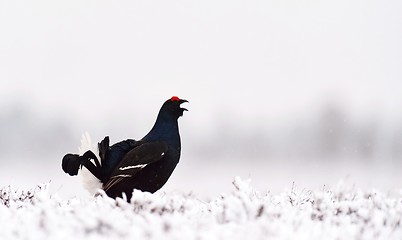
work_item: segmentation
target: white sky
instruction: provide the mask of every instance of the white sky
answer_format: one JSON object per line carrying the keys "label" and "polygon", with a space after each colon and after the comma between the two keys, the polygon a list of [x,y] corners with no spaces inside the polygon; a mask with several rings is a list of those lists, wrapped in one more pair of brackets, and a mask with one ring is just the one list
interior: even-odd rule
{"label": "white sky", "polygon": [[[0,91],[2,103],[21,98],[40,112],[56,112],[79,113],[79,118],[102,117],[114,114],[120,118],[128,115],[145,122],[155,118],[156,112],[163,101],[173,95],[189,99],[193,121],[201,123],[227,113],[247,118],[280,119],[285,116],[299,115],[328,100],[335,100],[349,106],[354,111],[402,115],[402,98],[400,92],[402,88],[402,2],[398,0],[383,1],[377,0],[339,0],[335,1],[301,0],[260,0],[144,1],[106,1],[102,0],[92,1],[71,0],[67,1],[10,1],[0,0]],[[146,117],[138,117],[138,112],[145,113]],[[128,109],[122,113],[121,107]]]}
{"label": "white sky", "polygon": [[[112,1],[100,0],[0,0],[0,112],[4,111],[14,101],[26,103],[41,116],[70,117],[80,129],[89,130],[95,142],[106,134],[111,134],[112,141],[118,141],[122,136],[92,125],[113,123],[113,129],[120,128],[119,122],[133,122],[134,132],[124,129],[128,137],[139,138],[149,130],[163,101],[174,95],[190,100],[189,111],[180,122],[188,141],[193,131],[209,132],[217,130],[212,124],[218,118],[227,117],[231,129],[247,129],[249,122],[258,119],[264,124],[273,124],[313,113],[328,101],[339,104],[358,116],[378,115],[382,118],[402,120],[402,1],[398,0],[196,0],[116,0]],[[307,179],[321,186],[325,182],[315,174],[337,173],[332,179],[338,179],[348,173],[359,177],[347,167],[345,171],[328,170],[321,171],[309,166],[303,171],[296,167],[295,174],[275,159],[276,166],[249,165],[230,170],[225,162],[224,181],[221,168],[213,168],[187,156],[169,184],[180,189],[199,187],[201,178],[214,181],[215,190],[222,190],[235,174],[251,174],[258,184],[265,186],[267,181],[283,188],[293,181],[303,184]],[[363,183],[377,180],[392,181],[384,184],[390,186],[399,183],[400,174],[388,172],[376,167],[370,171],[356,167],[364,176]],[[50,177],[36,174],[23,178],[17,177],[21,169],[13,168],[18,174],[3,175],[4,182],[10,184],[10,175],[18,181],[33,182],[33,177]],[[54,162],[49,171],[61,178],[59,162]],[[62,175],[64,187],[72,180]],[[211,190],[211,184],[204,183],[205,191]],[[376,170],[387,176],[382,178],[376,175]],[[184,140],[184,149],[192,143]],[[195,172],[205,174],[194,179]],[[25,172],[32,172],[28,166]],[[272,174],[266,174],[269,168]]]}

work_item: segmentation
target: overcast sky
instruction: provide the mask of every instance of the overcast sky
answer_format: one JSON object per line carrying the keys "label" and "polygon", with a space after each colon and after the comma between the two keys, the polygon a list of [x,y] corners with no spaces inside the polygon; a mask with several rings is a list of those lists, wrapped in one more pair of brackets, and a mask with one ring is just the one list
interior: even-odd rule
{"label": "overcast sky", "polygon": [[[369,112],[401,115],[402,98],[400,92],[402,88],[402,2],[398,0],[383,1],[377,0],[352,0],[324,1],[312,0],[192,1],[22,1],[10,1],[0,0],[0,86],[1,101],[6,103],[20,98],[41,113],[74,113],[79,118],[115,116],[122,118],[128,114],[142,123],[153,119],[162,102],[173,95],[189,99],[192,121],[201,125],[217,116],[227,113],[246,118],[280,119],[281,117],[304,113],[323,101],[338,101],[363,114]],[[127,109],[123,114],[121,109]]]}
{"label": "overcast sky", "polygon": [[[180,124],[183,137],[183,158],[185,158],[166,188],[210,191],[213,185],[216,191],[222,191],[234,175],[250,176],[265,189],[282,188],[294,181],[304,185],[307,181],[321,187],[329,181],[335,181],[349,174],[360,179],[366,184],[375,183],[375,186],[395,186],[400,181],[400,174],[389,164],[389,169],[383,170],[374,165],[371,171],[359,165],[354,168],[347,164],[336,171],[332,165],[320,169],[303,164],[303,156],[299,156],[299,164],[286,166],[280,159],[267,156],[259,164],[250,164],[250,159],[244,158],[240,167],[225,163],[211,166],[189,155],[188,149],[198,147],[205,154],[215,143],[230,145],[224,151],[230,152],[227,159],[232,162],[237,151],[243,151],[243,141],[253,144],[267,140],[258,132],[252,139],[234,139],[230,132],[258,130],[266,126],[274,129],[284,121],[298,122],[300,118],[316,114],[327,104],[342,107],[352,118],[370,119],[374,116],[382,121],[402,123],[402,0],[216,0],[187,1],[187,0],[0,0],[0,120],[6,115],[0,145],[13,154],[13,160],[3,158],[1,184],[33,183],[52,179],[55,186],[75,191],[75,184],[67,187],[71,180],[61,172],[59,164],[62,155],[77,148],[82,131],[89,131],[95,142],[110,133],[112,142],[121,140],[121,138],[139,138],[147,134],[163,101],[175,94],[190,101],[187,107],[191,112],[186,113]],[[6,168],[12,161],[14,164],[26,164],[18,154],[31,154],[34,149],[41,160],[51,160],[50,163],[37,163],[31,158],[27,158],[31,165],[21,168]],[[195,140],[197,134],[217,132],[221,139],[211,139],[208,146]],[[276,135],[268,136],[280,142],[285,135],[283,128],[278,128]],[[50,158],[42,159],[46,149],[57,149]],[[63,118],[65,125],[49,124]],[[62,141],[64,138],[74,138],[69,145]],[[34,174],[47,167],[48,174]],[[297,136],[289,135],[291,140],[304,141]],[[73,134],[67,132],[72,124]],[[288,151],[287,144],[283,150]]]}

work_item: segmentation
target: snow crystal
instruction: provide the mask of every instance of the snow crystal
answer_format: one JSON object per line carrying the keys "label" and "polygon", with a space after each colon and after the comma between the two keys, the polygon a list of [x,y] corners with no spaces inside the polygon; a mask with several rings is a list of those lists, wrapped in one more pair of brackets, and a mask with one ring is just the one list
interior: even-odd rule
{"label": "snow crystal", "polygon": [[402,191],[386,194],[376,190],[364,191],[340,184],[334,190],[308,191],[304,190],[300,191],[295,187],[276,195],[260,193],[252,188],[251,181],[236,177],[233,182],[234,190],[205,203],[192,195],[177,193],[172,194],[159,192],[155,194],[134,190],[130,204],[122,199],[115,200],[107,197],[103,191],[96,196],[83,199],[74,198],[66,200],[61,199],[55,194],[49,193],[47,185],[41,185],[30,191],[14,190],[10,187],[0,187],[0,239],[203,239],[363,239],[402,239]]}

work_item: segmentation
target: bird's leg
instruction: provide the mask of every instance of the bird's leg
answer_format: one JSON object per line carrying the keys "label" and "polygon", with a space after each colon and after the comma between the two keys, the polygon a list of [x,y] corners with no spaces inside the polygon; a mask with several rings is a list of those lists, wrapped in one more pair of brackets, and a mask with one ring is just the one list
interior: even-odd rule
{"label": "bird's leg", "polygon": [[[79,157],[81,158],[81,165],[85,166],[94,176],[100,180],[103,180],[103,176],[104,176],[102,167],[99,162],[97,158],[93,152],[91,151],[86,151],[83,156]],[[96,166],[90,161],[90,159],[94,159]]]}

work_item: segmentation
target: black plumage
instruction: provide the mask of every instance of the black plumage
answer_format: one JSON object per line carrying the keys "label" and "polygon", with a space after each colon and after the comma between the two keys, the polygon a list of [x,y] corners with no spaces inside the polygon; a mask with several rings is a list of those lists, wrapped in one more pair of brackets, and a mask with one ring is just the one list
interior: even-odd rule
{"label": "black plumage", "polygon": [[[102,182],[104,191],[112,198],[121,197],[124,193],[129,201],[132,195],[133,189],[137,189],[153,193],[160,189],[167,181],[175,168],[180,159],[181,147],[181,143],[178,125],[178,118],[182,116],[187,109],[180,107],[180,104],[188,101],[176,97],[172,97],[163,104],[160,110],[155,123],[153,127],[147,135],[138,141],[130,139],[109,146],[110,141],[108,136],[103,139],[98,145],[100,162],[92,151],[87,151],[81,156],[74,154],[66,154],[62,161],[62,169],[70,175],[77,175],[79,167],[85,166],[90,172]],[[93,159],[94,163],[90,161]]]}

